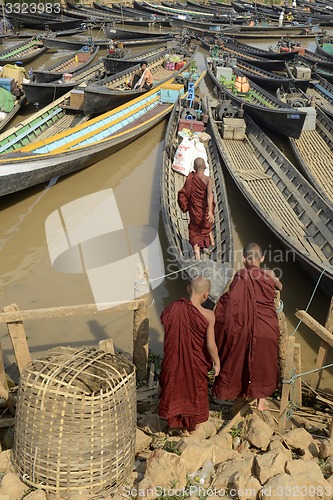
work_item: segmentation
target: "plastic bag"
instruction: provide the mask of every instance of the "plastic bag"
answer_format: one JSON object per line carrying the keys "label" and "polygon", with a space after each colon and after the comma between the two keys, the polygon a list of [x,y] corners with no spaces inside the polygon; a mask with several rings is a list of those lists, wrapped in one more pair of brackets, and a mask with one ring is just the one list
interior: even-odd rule
{"label": "plastic bag", "polygon": [[187,176],[193,169],[193,162],[194,142],[187,137],[183,137],[182,141],[179,145],[176,151],[174,159],[172,165],[172,169],[181,174]]}

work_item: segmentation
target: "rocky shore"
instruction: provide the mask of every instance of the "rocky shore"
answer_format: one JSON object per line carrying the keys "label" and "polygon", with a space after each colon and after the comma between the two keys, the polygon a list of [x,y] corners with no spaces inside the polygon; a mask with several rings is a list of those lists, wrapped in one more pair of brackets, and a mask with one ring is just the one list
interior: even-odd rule
{"label": "rocky shore", "polygon": [[[278,500],[290,498],[308,500],[333,499],[333,440],[313,433],[322,431],[314,426],[311,433],[303,427],[292,428],[282,435],[277,431],[274,416],[274,410],[261,413],[251,407],[245,416],[239,418],[237,423],[230,430],[222,416],[222,412],[212,411],[209,422],[201,425],[193,434],[181,433],[174,435],[168,434],[166,424],[154,411],[138,414],[138,426],[136,432],[136,456],[132,474],[112,495],[97,495],[93,497],[81,495],[71,496],[71,500],[106,499],[123,500],[127,498],[146,498],[184,499],[227,498],[243,500],[265,499]],[[47,494],[42,489],[32,490],[18,478],[10,462],[10,449],[0,452],[0,500],[59,500],[63,497]]]}

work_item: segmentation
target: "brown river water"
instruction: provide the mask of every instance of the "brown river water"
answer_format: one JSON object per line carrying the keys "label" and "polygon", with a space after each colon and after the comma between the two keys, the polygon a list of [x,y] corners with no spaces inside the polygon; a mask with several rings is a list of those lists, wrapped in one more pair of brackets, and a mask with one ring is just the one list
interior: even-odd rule
{"label": "brown river water", "polygon": [[[162,155],[166,125],[166,120],[152,130],[118,152],[86,169],[58,180],[50,189],[43,185],[0,199],[0,302],[2,307],[14,303],[24,310],[95,303],[94,296],[86,273],[60,272],[51,264],[45,230],[45,222],[50,215],[65,205],[88,195],[112,188],[124,228],[132,226],[149,226],[157,231],[162,248],[166,251],[166,241],[160,211],[160,180]],[[291,258],[285,258],[286,254],[278,240],[244,199],[226,171],[225,175],[234,233],[235,255],[235,270],[241,265],[241,249],[248,241],[258,241],[267,252],[266,264],[280,274],[284,287],[281,295],[287,320],[289,331],[293,332],[298,321],[294,314],[297,309],[305,309],[313,291],[315,284]],[[39,357],[45,350],[58,345],[69,345],[75,347],[86,345],[97,346],[100,339],[112,337],[118,350],[132,352],[132,312],[115,313],[99,311],[96,315],[26,321],[25,327],[32,356]],[[152,351],[161,354],[163,350],[163,333],[159,318],[164,307],[186,293],[186,283],[179,274],[166,279],[151,292],[150,323],[150,346]],[[302,371],[313,369],[320,339],[302,324],[296,333],[297,342],[301,343]],[[324,324],[330,300],[318,289],[308,310],[320,323]],[[0,328],[0,337],[6,365],[14,361],[6,326],[2,324]],[[65,52],[46,54],[32,63],[31,67],[35,68],[55,63],[58,57],[64,57]],[[122,286],[120,274],[113,271],[107,275],[108,287],[114,291],[115,297]],[[333,388],[331,370],[325,370],[320,388],[329,390]],[[208,77],[200,86],[200,93],[210,94],[212,90]],[[198,68],[204,70],[204,51],[200,50],[197,59]],[[105,211],[101,220],[107,225],[116,214]],[[31,111],[31,104],[16,119],[16,123]],[[262,46],[275,45],[274,39],[258,45],[253,39],[253,45]],[[118,255],[121,259],[121,245],[119,241]],[[282,144],[285,153],[289,154],[287,146]],[[165,261],[166,272],[170,269]],[[332,356],[326,361],[332,363]]]}

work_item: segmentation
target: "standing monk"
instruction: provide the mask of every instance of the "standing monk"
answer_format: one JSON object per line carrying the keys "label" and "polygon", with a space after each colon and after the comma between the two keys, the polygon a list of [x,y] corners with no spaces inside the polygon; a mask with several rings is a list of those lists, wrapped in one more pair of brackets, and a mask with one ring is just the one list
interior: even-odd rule
{"label": "standing monk", "polygon": [[271,395],[277,387],[279,382],[278,360],[279,338],[278,320],[274,301],[276,289],[281,290],[283,286],[273,271],[259,268],[264,259],[261,247],[256,243],[250,243],[243,249],[243,260],[245,267],[236,273],[228,291],[220,298],[215,311],[216,316],[215,335],[221,362],[221,371],[214,384],[213,393],[218,399],[227,400],[238,398],[257,398],[257,409],[263,412],[265,408],[265,398]]}
{"label": "standing monk", "polygon": [[215,317],[213,312],[202,307],[203,303],[207,300],[210,289],[210,281],[200,276],[192,280],[188,288],[190,299],[181,298],[167,307],[161,315],[161,320],[165,330],[164,347],[164,354],[159,381],[161,389],[159,408],[158,412],[161,417],[167,419],[170,428],[185,428],[190,432],[195,430],[197,424],[205,422],[209,419],[208,380],[208,373],[214,361],[214,377],[219,373],[220,364],[214,336],[214,327]]}
{"label": "standing monk", "polygon": [[195,258],[200,261],[200,248],[207,248],[211,251],[215,245],[214,238],[212,232],[212,226],[214,222],[214,209],[215,207],[213,193],[213,180],[210,176],[206,176],[204,173],[206,167],[205,162],[201,157],[194,160],[194,171],[189,174],[182,189],[178,193],[178,203],[181,209],[184,213],[188,211],[190,219],[189,228],[189,240],[194,249]]}

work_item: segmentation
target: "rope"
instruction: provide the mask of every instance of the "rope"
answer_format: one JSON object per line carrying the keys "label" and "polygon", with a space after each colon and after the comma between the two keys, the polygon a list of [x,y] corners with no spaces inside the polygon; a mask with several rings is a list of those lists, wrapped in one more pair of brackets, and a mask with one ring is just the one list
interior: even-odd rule
{"label": "rope", "polygon": [[301,373],[296,375],[292,375],[290,379],[288,380],[282,380],[282,383],[286,384],[290,384],[294,383],[294,380],[301,377],[305,375],[311,374],[325,369],[333,367],[333,362],[332,364],[326,365],[320,368],[318,368]]}
{"label": "rope", "polygon": [[198,261],[184,268],[182,268],[173,272],[169,273],[165,275],[160,276],[160,277],[149,279],[149,282],[152,283],[152,282],[166,278],[170,276],[178,273],[188,269],[199,264],[202,261]]}
{"label": "rope", "polygon": [[[305,309],[305,312],[307,312],[309,307],[310,307],[312,301],[319,285],[320,281],[322,277],[326,270],[333,269],[333,265],[331,265],[326,267],[322,270],[322,271],[319,276],[316,284],[314,288],[308,303]],[[299,321],[291,335],[294,335],[302,322],[302,320],[299,320]]]}

